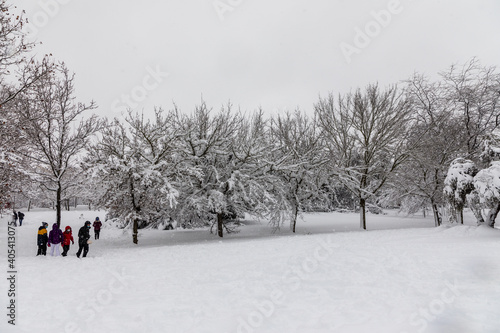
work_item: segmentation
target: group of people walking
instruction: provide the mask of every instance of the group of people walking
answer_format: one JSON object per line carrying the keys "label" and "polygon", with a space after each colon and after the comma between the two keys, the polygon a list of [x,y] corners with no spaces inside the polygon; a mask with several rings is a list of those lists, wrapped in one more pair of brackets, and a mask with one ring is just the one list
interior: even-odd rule
{"label": "group of people walking", "polygon": [[[47,250],[47,246],[51,248],[51,256],[58,256],[61,254],[62,256],[67,256],[71,244],[74,244],[74,239],[72,234],[72,230],[70,226],[66,226],[64,233],[59,227],[57,223],[53,223],[52,230],[48,233],[47,232],[48,223],[42,221],[42,226],[39,226],[37,240],[38,250],[37,255],[46,255]],[[89,250],[90,238],[91,238],[90,234],[91,222],[87,220],[79,230],[78,235],[78,244],[79,248],[76,255],[79,259],[82,254],[82,257],[86,257]],[[94,235],[95,239],[99,239],[100,229],[101,231],[102,223],[97,216],[93,224],[94,230]],[[59,246],[62,246],[64,252],[60,253]]]}
{"label": "group of people walking", "polygon": [[19,219],[19,226],[22,226],[22,223],[24,219],[25,214],[20,211],[16,212],[14,209],[12,217],[12,221],[14,222],[14,226],[17,227],[17,222]]}

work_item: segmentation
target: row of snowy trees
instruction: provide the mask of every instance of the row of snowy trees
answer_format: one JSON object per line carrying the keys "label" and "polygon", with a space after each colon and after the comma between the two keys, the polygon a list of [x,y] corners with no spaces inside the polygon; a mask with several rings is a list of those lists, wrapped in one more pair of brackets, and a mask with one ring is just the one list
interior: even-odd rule
{"label": "row of snowy trees", "polygon": [[370,85],[366,89],[335,98],[331,95],[315,104],[315,114],[312,118],[299,111],[265,119],[261,110],[250,117],[233,111],[230,105],[215,113],[203,103],[189,116],[176,109],[168,112],[156,110],[154,119],[147,119],[142,115],[130,113],[124,123],[116,120],[106,125],[97,144],[93,145],[85,162],[99,188],[97,201],[127,225],[133,225],[135,243],[140,225],[160,223],[167,215],[184,224],[213,221],[221,238],[224,230],[232,231],[225,223],[230,216],[240,216],[246,213],[268,218],[276,229],[288,220],[294,232],[299,213],[308,210],[329,210],[337,187],[347,188],[359,203],[361,227],[366,229],[366,201],[376,203],[377,194],[382,190],[398,166],[405,161],[416,144],[408,140],[410,127],[415,123],[410,102],[405,91],[392,87],[382,91],[377,85]]}
{"label": "row of snowy trees", "polygon": [[258,217],[269,217],[274,227],[279,228],[285,219],[290,219],[294,231],[298,214],[314,204],[327,209],[325,185],[328,181],[326,172],[320,167],[326,163],[315,121],[300,113],[288,114],[266,121],[260,111],[247,118],[239,112],[233,112],[230,104],[215,114],[203,102],[191,115],[184,114],[175,109],[168,112],[158,109],[153,119],[147,119],[142,115],[130,113],[124,123],[117,120],[106,124],[98,142],[90,148],[86,161],[86,167],[90,172],[95,183],[99,184],[97,201],[109,210],[111,216],[119,217],[125,224],[133,225],[135,243],[137,239],[137,229],[143,224],[159,224],[168,216],[183,224],[201,224],[213,221],[219,236],[223,236],[224,229],[230,233],[233,229],[225,223],[230,219],[248,213]]}
{"label": "row of snowy trees", "polygon": [[420,74],[415,74],[413,78],[407,81],[406,87],[415,119],[413,126],[409,130],[409,142],[414,142],[414,147],[409,153],[406,160],[395,173],[390,185],[386,189],[378,202],[397,202],[401,197],[400,204],[410,212],[431,207],[437,227],[443,222],[442,208],[450,204],[449,191],[444,191],[446,177],[451,164],[459,157],[478,165],[486,166],[481,157],[489,139],[500,124],[500,111],[499,107],[500,91],[500,76],[495,67],[483,67],[475,58],[461,67],[452,65],[447,71],[441,73],[438,81],[432,81]]}
{"label": "row of snowy trees", "polygon": [[442,223],[442,209],[449,201],[445,186],[445,179],[449,166],[456,158],[479,159],[484,146],[482,141],[498,127],[499,77],[494,68],[484,68],[474,59],[462,68],[453,67],[441,74],[442,80],[434,83],[417,74],[400,88],[394,86],[381,90],[376,84],[336,97],[331,94],[314,105],[314,116],[308,117],[305,112],[298,111],[265,119],[262,110],[249,118],[227,106],[219,112],[212,111],[203,103],[189,116],[176,109],[166,112],[157,109],[155,119],[147,120],[141,115],[130,113],[125,124],[117,120],[108,125],[99,143],[93,147],[86,164],[103,188],[98,201],[127,224],[134,225],[135,235],[140,224],[159,223],[166,215],[186,224],[213,220],[220,236],[227,227],[224,222],[227,217],[249,213],[269,219],[276,229],[288,219],[294,232],[299,212],[310,210],[330,210],[338,200],[335,196],[337,189],[347,190],[357,201],[360,214],[360,227],[366,229],[366,205],[399,206],[410,212],[431,207],[437,226]]}
{"label": "row of snowy trees", "polygon": [[327,210],[355,201],[360,213],[360,227],[366,229],[366,209],[375,206],[401,207],[410,213],[431,207],[437,226],[442,223],[442,207],[448,205],[452,210],[451,218],[461,220],[463,206],[470,205],[479,221],[484,221],[482,209],[492,207],[486,221],[492,226],[499,209],[495,190],[497,165],[489,160],[496,158],[497,144],[492,138],[499,124],[500,77],[494,67],[484,67],[475,58],[462,67],[452,66],[434,82],[419,73],[400,85],[381,88],[375,84],[343,95],[320,97],[312,112],[298,111],[266,118],[262,110],[250,115],[235,111],[230,104],[215,112],[202,102],[191,114],[175,109],[169,111],[155,110],[153,117],[129,112],[125,120],[108,120],[85,114],[96,107],[95,103],[83,104],[75,100],[74,76],[65,65],[47,56],[40,60],[27,58],[27,52],[36,45],[25,42],[22,27],[26,22],[22,14],[12,15],[6,1],[0,1],[0,199],[2,207],[16,195],[40,202],[54,201],[59,223],[63,203],[74,197],[84,198],[105,209],[124,226],[132,226],[136,243],[138,228],[158,225],[170,217],[186,225],[212,224],[220,236],[235,229],[228,221],[246,213],[269,220],[274,229],[278,229],[288,220],[294,232],[300,212]]}
{"label": "row of snowy trees", "polygon": [[[54,197],[59,221],[62,202],[70,197],[78,196],[91,198],[96,205],[106,208],[125,225],[133,226],[135,242],[138,228],[158,224],[170,217],[184,224],[193,225],[213,222],[219,235],[232,229],[226,222],[232,217],[248,213],[269,219],[276,229],[288,220],[294,232],[300,212],[311,210],[329,210],[339,202],[336,193],[340,188],[358,201],[361,228],[366,229],[366,205],[401,206],[416,210],[432,206],[437,226],[442,222],[439,210],[447,201],[448,193],[443,194],[444,182],[449,163],[461,155],[473,159],[481,153],[481,139],[497,127],[496,102],[497,95],[483,93],[463,110],[455,106],[456,102],[444,83],[430,84],[424,77],[417,75],[403,88],[391,87],[381,90],[376,84],[336,98],[332,95],[319,99],[312,117],[298,111],[265,119],[262,110],[249,117],[234,111],[230,104],[216,113],[203,103],[188,115],[176,109],[166,112],[158,108],[152,118],[130,112],[125,120],[101,120],[94,116],[82,118],[82,112],[95,107],[92,102],[89,106],[74,101],[73,76],[63,64],[54,64],[45,59],[42,63],[31,62],[33,69],[46,72],[24,89],[9,103],[10,123],[16,131],[17,147],[11,155],[19,162],[15,169],[22,174],[20,185],[28,196]],[[476,82],[485,71],[474,59],[470,65],[480,69],[463,82]],[[458,75],[453,68],[448,76]],[[480,127],[477,119],[486,119]],[[499,87],[491,84],[492,93]]]}

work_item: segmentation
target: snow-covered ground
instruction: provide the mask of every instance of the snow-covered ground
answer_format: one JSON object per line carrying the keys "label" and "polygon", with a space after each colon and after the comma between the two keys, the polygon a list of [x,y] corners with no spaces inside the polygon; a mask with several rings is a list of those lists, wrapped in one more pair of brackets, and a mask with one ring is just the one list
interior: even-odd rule
{"label": "snow-covered ground", "polygon": [[[141,231],[138,245],[132,244],[130,232],[108,228],[101,231],[101,239],[91,244],[88,258],[76,259],[77,244],[72,246],[68,257],[36,257],[36,234],[41,221],[47,221],[51,227],[56,215],[53,211],[27,211],[24,225],[17,229],[17,270],[16,327],[7,326],[7,279],[0,279],[3,314],[0,332],[218,332],[298,332],[303,333],[336,332],[418,332],[491,333],[500,331],[500,230],[475,227],[469,214],[464,226],[434,228],[432,218],[368,215],[368,231],[359,231],[358,215],[335,213],[308,214],[298,224],[298,233],[294,235],[286,228],[273,235],[265,222],[248,221],[239,233],[220,239],[204,230]],[[85,220],[93,221],[96,216],[104,217],[104,212],[82,211],[63,212],[63,226],[71,225],[75,236]],[[7,277],[7,217],[3,217],[0,229],[0,250],[3,269]]]}

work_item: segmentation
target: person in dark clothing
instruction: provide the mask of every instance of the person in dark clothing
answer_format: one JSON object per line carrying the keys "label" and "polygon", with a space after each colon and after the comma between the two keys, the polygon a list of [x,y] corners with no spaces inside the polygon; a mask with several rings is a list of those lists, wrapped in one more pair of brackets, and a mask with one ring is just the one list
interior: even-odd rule
{"label": "person in dark clothing", "polygon": [[12,221],[14,222],[14,226],[17,227],[17,223],[18,217],[17,213],[14,209],[12,217]]}
{"label": "person in dark clothing", "polygon": [[83,250],[83,257],[87,257],[86,256],[89,250],[89,246],[88,242],[90,238],[90,234],[89,231],[91,227],[91,223],[90,221],[86,221],[84,225],[79,229],[78,236],[79,249],[76,255],[79,259]]}
{"label": "person in dark clothing", "polygon": [[19,226],[22,226],[22,224],[25,214],[19,211],[17,214],[19,221]]}
{"label": "person in dark clothing", "polygon": [[169,219],[167,226],[163,229],[166,230],[172,230],[174,229],[173,224],[172,225],[173,220],[170,216]]}
{"label": "person in dark clothing", "polygon": [[67,254],[70,248],[70,243],[74,244],[74,240],[72,234],[72,230],[70,226],[66,226],[65,230],[63,234],[63,243],[62,241],[63,251],[62,256],[67,256]]}
{"label": "person in dark clothing", "polygon": [[96,217],[95,221],[93,223],[94,230],[95,234],[95,238],[96,240],[99,239],[100,232],[102,224],[102,223],[99,219],[99,217]]}
{"label": "person in dark clothing", "polygon": [[42,222],[42,226],[40,226],[38,230],[37,243],[38,247],[37,256],[40,255],[46,255],[48,237],[46,228],[48,227],[48,223],[44,222]]}

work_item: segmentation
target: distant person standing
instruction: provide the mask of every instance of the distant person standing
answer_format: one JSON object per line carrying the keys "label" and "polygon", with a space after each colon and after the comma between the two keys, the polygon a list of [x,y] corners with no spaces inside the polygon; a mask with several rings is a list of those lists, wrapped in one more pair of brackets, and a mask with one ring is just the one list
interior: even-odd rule
{"label": "distant person standing", "polygon": [[84,225],[79,230],[78,235],[79,249],[76,255],[79,259],[83,250],[83,257],[87,257],[86,256],[89,250],[89,243],[90,235],[89,231],[91,227],[91,223],[90,221],[86,221]]}
{"label": "distant person standing", "polygon": [[47,231],[48,223],[44,222],[42,222],[42,226],[40,226],[38,230],[37,243],[38,247],[37,256],[40,255],[46,255],[47,246],[48,240]]}
{"label": "distant person standing", "polygon": [[94,231],[96,240],[99,239],[100,231],[102,226],[102,222],[99,219],[99,217],[96,217],[95,221],[93,223]]}
{"label": "distant person standing", "polygon": [[63,251],[62,256],[67,256],[67,254],[70,248],[70,243],[74,244],[74,239],[72,235],[72,230],[70,226],[66,226],[65,230],[63,234],[63,243],[62,241]]}
{"label": "distant person standing", "polygon": [[174,228],[172,223],[173,221],[171,217],[169,217],[169,220],[167,226],[163,229],[166,230],[173,230]]}
{"label": "distant person standing", "polygon": [[14,222],[14,226],[17,227],[17,223],[18,217],[17,212],[14,210],[13,209],[12,222]]}
{"label": "distant person standing", "polygon": [[57,223],[54,223],[52,229],[49,234],[49,238],[48,243],[49,247],[51,247],[51,256],[54,256],[54,250],[56,253],[55,257],[60,255],[60,251],[59,247],[61,244],[63,240],[63,234],[61,230],[58,226]]}
{"label": "distant person standing", "polygon": [[23,222],[25,214],[19,211],[17,214],[19,221],[19,226],[22,226],[22,222]]}

